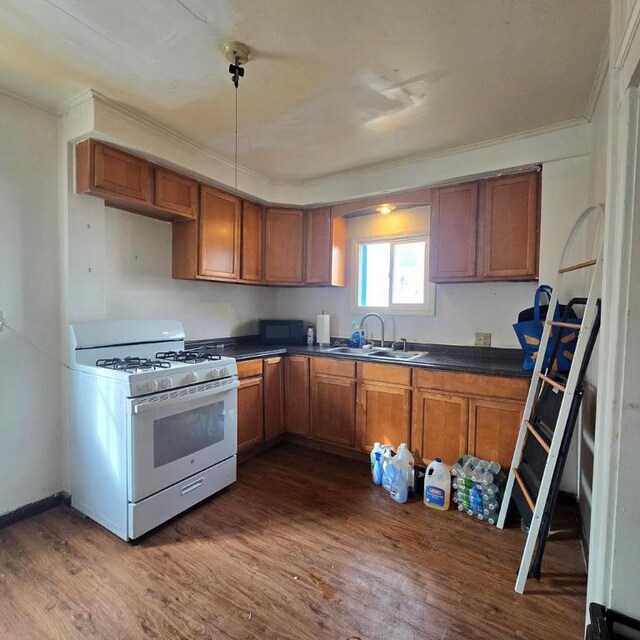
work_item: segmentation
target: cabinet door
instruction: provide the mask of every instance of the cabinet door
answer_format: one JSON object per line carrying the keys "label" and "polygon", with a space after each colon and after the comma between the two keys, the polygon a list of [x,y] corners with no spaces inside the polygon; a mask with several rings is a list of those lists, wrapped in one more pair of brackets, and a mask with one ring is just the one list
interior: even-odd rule
{"label": "cabinet door", "polygon": [[473,182],[436,189],[434,193],[432,208],[430,242],[430,280],[436,282],[442,282],[474,279],[476,274],[477,219],[478,213],[478,184]]}
{"label": "cabinet door", "polygon": [[240,380],[237,398],[238,409],[237,413],[238,433],[238,452],[243,451],[263,441],[264,437],[263,408],[263,381],[262,376]]}
{"label": "cabinet door", "polygon": [[264,268],[265,282],[270,283],[295,284],[301,284],[303,280],[304,217],[302,210],[268,208],[265,212],[265,255]]}
{"label": "cabinet door", "polygon": [[159,167],[155,168],[155,194],[154,205],[171,211],[180,214],[187,220],[196,218],[198,210],[198,182],[187,177]]}
{"label": "cabinet door", "polygon": [[354,447],[355,432],[356,380],[319,376],[313,376],[311,390],[311,437],[335,444],[350,447]]}
{"label": "cabinet door", "polygon": [[287,432],[308,436],[310,431],[310,359],[306,356],[288,356],[285,360],[285,427]]}
{"label": "cabinet door", "polygon": [[483,260],[483,276],[494,278],[532,279],[537,276],[538,268],[538,172],[529,173],[488,180],[485,184],[483,238],[484,251]]}
{"label": "cabinet door", "polygon": [[151,169],[149,164],[144,160],[112,147],[91,141],[95,151],[94,184],[97,189],[114,195],[137,200],[146,203],[151,203]]}
{"label": "cabinet door", "polygon": [[331,284],[331,251],[332,247],[331,218],[331,209],[326,207],[307,212],[307,233],[306,282],[310,284]]}
{"label": "cabinet door", "polygon": [[414,401],[413,432],[413,445],[414,453],[423,459],[427,463],[438,457],[442,459],[444,463],[451,465],[462,455],[467,452],[467,438],[469,419],[469,400],[462,397],[443,395],[425,391],[415,392]]}
{"label": "cabinet door", "polygon": [[364,450],[371,450],[375,441],[384,444],[390,444],[396,447],[403,442],[411,446],[410,438],[411,416],[411,390],[374,383],[361,383],[359,387],[358,396],[357,421],[358,447]]}
{"label": "cabinet door", "polygon": [[258,282],[262,281],[263,232],[263,209],[260,205],[245,200],[242,204],[242,225],[241,258],[241,278],[243,281]]}
{"label": "cabinet door", "polygon": [[481,459],[498,461],[507,472],[510,468],[523,411],[523,403],[503,400],[488,400],[479,399],[470,401],[469,438],[470,442],[469,451]]}
{"label": "cabinet door", "polygon": [[283,358],[279,357],[267,358],[263,361],[264,395],[265,440],[267,440],[283,433],[284,429],[283,383],[284,371]]}
{"label": "cabinet door", "polygon": [[239,278],[240,248],[240,202],[238,198],[224,192],[208,187],[202,187],[201,196],[201,208],[199,222],[199,275],[215,279],[235,280]]}

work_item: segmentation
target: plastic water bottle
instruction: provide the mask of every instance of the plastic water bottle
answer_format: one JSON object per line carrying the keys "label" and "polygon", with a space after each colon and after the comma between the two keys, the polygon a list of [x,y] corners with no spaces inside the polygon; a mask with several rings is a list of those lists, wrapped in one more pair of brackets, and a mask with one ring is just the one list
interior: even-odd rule
{"label": "plastic water bottle", "polygon": [[437,458],[428,466],[425,478],[424,493],[424,501],[427,506],[440,510],[448,510],[449,508],[451,489],[451,478],[449,470],[442,462],[441,458]]}
{"label": "plastic water bottle", "polygon": [[373,484],[380,485],[382,481],[382,477],[381,458],[383,450],[379,442],[375,442],[372,450],[370,454],[370,461]]}
{"label": "plastic water bottle", "polygon": [[390,489],[390,497],[395,501],[399,503],[405,503],[408,498],[408,484],[407,480],[408,474],[408,463],[397,455],[395,456],[390,464],[390,474],[391,478]]}
{"label": "plastic water bottle", "polygon": [[400,443],[394,462],[401,463],[401,468],[405,476],[406,485],[409,492],[414,492],[415,488],[415,462],[414,457],[405,443]]}
{"label": "plastic water bottle", "polygon": [[392,460],[394,453],[390,445],[386,445],[382,448],[383,450],[381,458],[382,462],[381,464],[382,470],[382,485],[388,492],[390,489],[392,478],[392,473],[391,466]]}

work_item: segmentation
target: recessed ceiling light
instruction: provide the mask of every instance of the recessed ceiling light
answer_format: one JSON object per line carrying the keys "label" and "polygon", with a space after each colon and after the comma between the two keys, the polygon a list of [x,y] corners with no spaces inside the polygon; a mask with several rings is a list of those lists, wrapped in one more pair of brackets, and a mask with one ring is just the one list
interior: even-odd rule
{"label": "recessed ceiling light", "polygon": [[396,207],[394,205],[384,204],[377,207],[376,206],[376,211],[381,214],[386,215],[390,213],[395,210]]}

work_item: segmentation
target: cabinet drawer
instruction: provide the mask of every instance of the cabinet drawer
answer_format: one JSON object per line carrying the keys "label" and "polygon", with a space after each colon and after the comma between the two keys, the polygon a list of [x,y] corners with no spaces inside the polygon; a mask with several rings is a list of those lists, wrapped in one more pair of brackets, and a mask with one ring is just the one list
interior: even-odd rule
{"label": "cabinet drawer", "polygon": [[411,386],[412,371],[410,367],[403,366],[373,363],[359,363],[359,376],[362,381],[367,382],[377,382],[394,385]]}
{"label": "cabinet drawer", "polygon": [[254,360],[243,361],[237,363],[238,376],[240,380],[241,379],[258,376],[262,376],[262,359],[252,359]]}
{"label": "cabinet drawer", "polygon": [[317,357],[312,359],[312,373],[315,375],[325,375],[334,376],[352,379],[356,378],[356,363],[353,361],[348,361],[322,357]]}
{"label": "cabinet drawer", "polygon": [[415,369],[414,371],[416,386],[420,389],[435,390],[474,396],[502,398],[524,401],[528,392],[529,380],[525,379],[451,372],[434,371]]}

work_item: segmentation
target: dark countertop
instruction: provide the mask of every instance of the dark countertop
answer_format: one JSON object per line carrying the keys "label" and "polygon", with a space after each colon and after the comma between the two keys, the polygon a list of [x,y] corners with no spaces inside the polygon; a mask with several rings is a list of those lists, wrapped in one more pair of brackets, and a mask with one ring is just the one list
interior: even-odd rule
{"label": "dark countertop", "polygon": [[256,344],[227,344],[223,349],[215,348],[216,340],[209,341],[199,341],[189,344],[190,348],[206,349],[215,353],[232,357],[239,361],[290,354],[310,355],[362,361],[367,362],[390,363],[405,366],[491,375],[528,378],[532,375],[522,369],[523,355],[521,350],[517,349],[470,347],[447,345],[412,345],[412,350],[426,351],[428,355],[412,360],[402,360],[328,352],[327,348],[298,346],[268,346]]}

